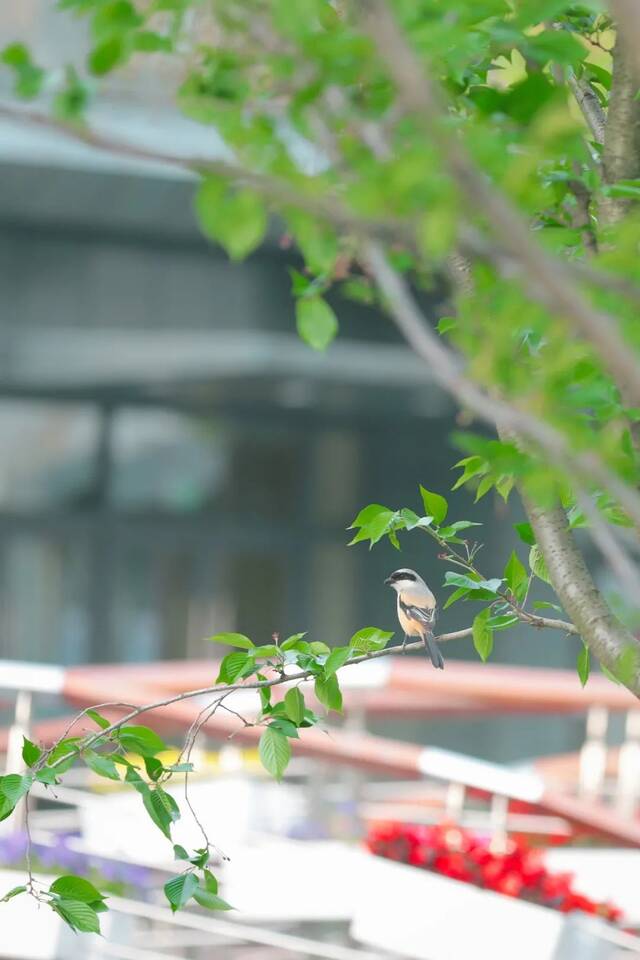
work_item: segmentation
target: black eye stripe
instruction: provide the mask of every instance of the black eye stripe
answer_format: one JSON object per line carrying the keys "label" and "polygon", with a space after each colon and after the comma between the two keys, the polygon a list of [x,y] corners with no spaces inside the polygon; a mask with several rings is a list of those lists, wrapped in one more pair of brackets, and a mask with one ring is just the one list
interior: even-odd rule
{"label": "black eye stripe", "polygon": [[417,578],[415,574],[408,572],[400,571],[393,574],[391,579],[395,581],[406,580],[416,582]]}

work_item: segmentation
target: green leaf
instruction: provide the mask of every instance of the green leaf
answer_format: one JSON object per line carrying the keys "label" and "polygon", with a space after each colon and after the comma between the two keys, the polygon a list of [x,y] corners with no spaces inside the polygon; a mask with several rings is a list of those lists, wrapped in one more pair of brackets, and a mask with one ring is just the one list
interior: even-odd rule
{"label": "green leaf", "polygon": [[259,742],[259,756],[264,767],[277,781],[281,780],[291,758],[291,748],[288,738],[276,728],[269,726],[262,735]]}
{"label": "green leaf", "polygon": [[315,694],[319,702],[329,710],[340,712],[342,711],[342,696],[336,676],[332,674],[329,678],[317,677],[314,685]]}
{"label": "green leaf", "polygon": [[459,587],[450,595],[446,601],[443,606],[443,610],[445,610],[456,602],[460,599],[468,594],[469,592],[468,588],[464,587]]}
{"label": "green leaf", "polygon": [[351,646],[334,648],[324,664],[324,671],[325,677],[329,677],[335,674],[348,660],[352,652]]}
{"label": "green leaf", "polygon": [[278,716],[270,722],[269,726],[279,731],[289,738],[298,739],[299,735],[297,725],[285,716]]}
{"label": "green leaf", "polygon": [[30,740],[23,736],[22,758],[25,764],[30,767],[36,763],[42,754],[42,750]]}
{"label": "green leaf", "polygon": [[110,72],[125,59],[125,47],[122,37],[118,36],[113,36],[98,45],[91,51],[88,60],[88,67],[90,72],[97,76],[102,76]]}
{"label": "green leaf", "polygon": [[96,901],[103,900],[104,896],[95,886],[83,877],[72,875],[64,875],[56,879],[49,888],[50,892],[57,894],[62,899],[72,900],[90,904]]}
{"label": "green leaf", "polygon": [[178,820],[180,816],[179,808],[172,796],[159,787],[153,789],[147,789],[141,792],[144,806],[151,819],[167,839],[171,839],[171,825]]}
{"label": "green leaf", "polygon": [[394,636],[393,632],[382,630],[376,627],[367,627],[359,630],[352,636],[349,645],[354,651],[369,652],[383,649],[389,640]]}
{"label": "green leaf", "polygon": [[334,312],[324,299],[316,296],[299,299],[296,304],[296,320],[298,333],[302,340],[314,349],[320,351],[324,351],[334,339],[338,331],[338,323]]}
{"label": "green leaf", "polygon": [[609,680],[617,685],[620,685],[620,681],[605,665],[601,663],[600,666],[602,672]]}
{"label": "green leaf", "polygon": [[265,644],[254,647],[254,656],[257,658],[270,658],[278,656],[279,652],[279,647],[274,644]]}
{"label": "green leaf", "polygon": [[174,858],[177,860],[190,860],[189,855],[185,848],[178,844],[173,844]]}
{"label": "green leaf", "polygon": [[82,752],[83,758],[88,767],[99,776],[118,781],[121,779],[114,761],[108,756],[102,755],[88,748]]}
{"label": "green leaf", "polygon": [[493,648],[493,631],[488,625],[488,620],[490,616],[490,609],[486,608],[475,616],[472,627],[474,647],[484,663],[489,657]]}
{"label": "green leaf", "polygon": [[512,614],[501,614],[503,615],[491,616],[487,621],[487,626],[492,630],[497,630],[506,629],[519,622],[519,618]]}
{"label": "green leaf", "polygon": [[164,891],[167,899],[171,907],[172,912],[176,912],[184,906],[192,897],[199,886],[199,881],[193,872],[189,872],[181,874],[170,879],[164,886]]}
{"label": "green leaf", "polygon": [[587,57],[587,50],[572,34],[566,31],[546,30],[534,36],[527,37],[526,48],[530,56],[542,63],[552,60],[558,63],[575,66]]}
{"label": "green leaf", "polygon": [[20,801],[28,792],[34,781],[34,777],[28,774],[22,775],[14,774],[10,774],[0,778],[0,795],[3,795],[13,806],[17,805]]}
{"label": "green leaf", "polygon": [[89,904],[82,901],[62,899],[53,899],[48,903],[54,911],[74,930],[84,932],[100,933],[99,919],[96,910]]}
{"label": "green leaf", "polygon": [[480,523],[468,521],[458,521],[452,524],[442,527],[438,530],[438,536],[442,539],[447,540],[454,539],[460,531],[472,527],[481,525]]}
{"label": "green leaf", "polygon": [[107,729],[110,725],[110,721],[108,720],[94,709],[89,709],[85,711],[85,715],[89,718],[93,720],[101,729]]}
{"label": "green leaf", "polygon": [[475,579],[471,576],[466,575],[451,571],[445,572],[445,586],[449,586],[462,587],[468,590],[485,590],[492,594],[497,594],[503,582],[502,579],[495,578],[490,580]]}
{"label": "green leaf", "polygon": [[350,542],[351,545],[364,540],[370,540],[370,548],[392,529],[395,522],[398,516],[396,512],[384,509],[378,512],[366,523],[361,526],[359,531]]}
{"label": "green leaf", "polygon": [[23,885],[12,887],[6,894],[0,897],[0,903],[7,902],[17,896],[27,891],[27,887]]}
{"label": "green leaf", "polygon": [[295,634],[289,637],[279,646],[282,651],[286,651],[296,647],[296,646],[306,635],[306,631],[301,633]]}
{"label": "green leaf", "polygon": [[539,601],[533,601],[533,607],[536,609],[553,609],[558,612],[562,612],[562,608],[557,604],[547,601]]}
{"label": "green leaf", "polygon": [[438,494],[429,491],[420,484],[420,491],[426,513],[434,518],[436,525],[440,525],[446,517],[448,510],[448,504],[445,498]]}
{"label": "green leaf", "polygon": [[513,524],[513,526],[521,541],[528,545],[533,546],[535,543],[535,537],[531,525],[527,522]]}
{"label": "green leaf", "polygon": [[127,751],[140,754],[142,756],[153,756],[159,752],[166,750],[167,747],[163,740],[152,730],[146,726],[136,725],[129,725],[121,727],[118,733],[120,742]]}
{"label": "green leaf", "polygon": [[296,210],[288,213],[286,217],[287,223],[295,237],[296,243],[302,253],[306,265],[311,272],[318,275],[328,274],[332,272],[339,253],[338,242],[334,231],[318,221],[315,217]]}
{"label": "green leaf", "polygon": [[286,692],[284,699],[285,709],[288,717],[294,724],[299,725],[304,718],[305,704],[304,697],[298,687],[293,687]]}
{"label": "green leaf", "polygon": [[453,329],[458,325],[458,320],[454,317],[443,317],[438,321],[437,328],[438,332],[443,335],[449,332]]}
{"label": "green leaf", "polygon": [[577,656],[577,661],[576,665],[581,684],[584,688],[588,680],[590,672],[590,653],[587,646],[583,645]]}
{"label": "green leaf", "polygon": [[214,910],[228,911],[233,909],[233,907],[216,894],[200,887],[193,894],[194,898],[199,905],[207,909]]}
{"label": "green leaf", "polygon": [[208,641],[211,642],[240,648],[246,650],[253,650],[255,645],[249,638],[241,634],[225,632],[217,634],[208,638]]}
{"label": "green leaf", "polygon": [[149,756],[143,758],[144,763],[147,774],[152,781],[157,781],[164,771],[164,767],[161,761],[154,757],[147,757]]}
{"label": "green leaf", "polygon": [[328,645],[323,642],[319,641],[312,641],[309,645],[309,650],[311,654],[315,657],[320,657],[330,655],[331,649]]}
{"label": "green leaf", "polygon": [[363,508],[352,523],[347,529],[354,529],[367,526],[381,514],[393,516],[394,512],[382,505],[373,503]]}
{"label": "green leaf", "polygon": [[540,548],[535,544],[531,549],[529,555],[529,565],[533,573],[540,579],[550,585],[551,585],[551,581],[546,562]]}
{"label": "green leaf", "polygon": [[243,189],[236,191],[229,189],[228,184],[220,178],[207,177],[200,185],[194,201],[195,209],[201,229],[206,236],[222,245],[233,260],[243,259],[261,243],[267,227],[267,217],[264,203],[255,193]]}
{"label": "green leaf", "polygon": [[504,572],[504,578],[509,589],[516,599],[520,602],[522,602],[527,593],[529,580],[529,576],[524,566],[519,559],[515,551],[512,551],[510,558],[505,567]]}
{"label": "green leaf", "polygon": [[220,669],[216,680],[216,684],[232,684],[244,671],[247,666],[254,663],[254,659],[251,654],[242,652],[233,652],[225,656],[221,662]]}

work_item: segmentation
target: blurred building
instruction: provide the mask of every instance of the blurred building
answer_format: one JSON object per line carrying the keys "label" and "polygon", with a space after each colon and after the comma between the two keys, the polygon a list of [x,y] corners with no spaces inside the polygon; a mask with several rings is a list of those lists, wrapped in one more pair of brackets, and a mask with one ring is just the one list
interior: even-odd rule
{"label": "blurred building", "polygon": [[[65,662],[152,659],[204,655],[204,636],[232,628],[265,643],[272,632],[308,631],[313,638],[341,644],[361,625],[395,626],[394,600],[382,586],[383,577],[398,564],[417,566],[438,590],[443,576],[432,542],[412,534],[401,556],[385,543],[370,554],[362,544],[348,550],[346,528],[362,505],[372,502],[419,508],[417,483],[444,492],[451,487],[453,408],[383,316],[335,296],[341,335],[324,356],[314,353],[296,338],[289,272],[296,253],[280,248],[278,230],[245,264],[232,264],[200,237],[191,210],[192,182],[178,171],[94,151],[51,131],[4,120],[0,127],[0,491],[0,657]],[[116,138],[171,148],[188,155],[219,150],[213,131],[176,118],[151,83],[136,86],[142,105],[116,85],[95,109],[96,121]],[[45,0],[32,0],[0,15],[0,41],[32,35],[38,54],[54,63],[78,52],[80,40]],[[453,512],[486,523],[479,533],[489,570],[495,575],[513,545],[504,507],[489,496],[474,507],[467,493],[455,494]],[[548,634],[526,644],[521,633],[496,642],[498,659],[562,665],[573,662],[575,651]],[[477,753],[508,753],[532,731],[502,731],[488,748],[486,720],[478,727]],[[469,624],[469,611],[456,606],[441,619],[451,629]],[[573,744],[573,726],[564,721],[557,747]],[[466,642],[446,656],[473,656]],[[436,292],[426,306],[435,317],[440,297]],[[305,163],[304,144],[291,144]]]}

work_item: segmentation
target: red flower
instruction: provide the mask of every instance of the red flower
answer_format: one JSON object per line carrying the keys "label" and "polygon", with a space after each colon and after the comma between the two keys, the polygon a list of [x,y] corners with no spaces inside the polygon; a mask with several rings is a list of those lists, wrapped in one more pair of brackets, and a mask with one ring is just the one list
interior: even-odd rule
{"label": "red flower", "polygon": [[572,890],[573,875],[569,873],[551,874],[544,867],[542,851],[530,848],[523,837],[509,839],[506,850],[492,849],[489,838],[464,830],[450,822],[430,826],[385,822],[372,825],[366,841],[369,850],[377,855],[439,873],[445,876],[513,897],[517,897],[568,913],[576,910],[601,916],[612,922],[618,921],[622,915],[620,909],[609,903],[598,903]]}

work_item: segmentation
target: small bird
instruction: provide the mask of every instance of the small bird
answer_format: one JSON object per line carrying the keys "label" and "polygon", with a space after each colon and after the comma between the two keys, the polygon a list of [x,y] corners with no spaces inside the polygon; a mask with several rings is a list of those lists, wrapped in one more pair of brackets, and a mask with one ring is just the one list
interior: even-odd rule
{"label": "small bird", "polygon": [[422,637],[433,666],[438,669],[444,669],[444,661],[440,650],[433,638],[433,627],[436,617],[436,599],[424,580],[414,570],[403,568],[392,573],[384,582],[395,590],[397,595],[397,612],[399,621],[405,635],[402,647],[403,651],[409,635]]}

